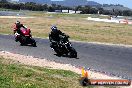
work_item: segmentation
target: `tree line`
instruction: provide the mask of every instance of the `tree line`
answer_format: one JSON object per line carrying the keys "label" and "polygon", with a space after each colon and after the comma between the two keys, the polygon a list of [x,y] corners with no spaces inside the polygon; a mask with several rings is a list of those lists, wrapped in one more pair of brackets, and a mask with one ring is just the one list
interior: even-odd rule
{"label": "tree line", "polygon": [[5,0],[0,0],[0,8],[10,9],[17,10],[24,10],[39,11],[45,11],[54,12],[56,10],[70,10],[81,11],[81,14],[101,14],[108,15],[112,15],[119,16],[117,15],[124,16],[132,16],[132,11],[130,10],[114,10],[116,9],[110,10],[104,10],[103,8],[99,7],[84,6],[70,7],[63,6],[54,4],[49,5],[45,4],[37,4],[33,2],[21,3],[12,3],[8,2]]}
{"label": "tree line", "polygon": [[84,6],[80,6],[76,7],[76,11],[77,10],[83,11],[80,13],[85,14],[99,14],[108,15],[121,16],[132,16],[132,10],[119,10],[115,9],[109,10],[105,10],[101,7],[95,8],[96,7]]}
{"label": "tree line", "polygon": [[38,4],[33,2],[21,3],[12,3],[8,2],[5,0],[0,0],[0,8],[10,9],[17,10],[25,10],[38,11],[47,11],[54,12],[55,10],[68,9],[72,9],[72,8],[64,6],[54,4],[50,5],[45,4],[41,5],[43,4]]}

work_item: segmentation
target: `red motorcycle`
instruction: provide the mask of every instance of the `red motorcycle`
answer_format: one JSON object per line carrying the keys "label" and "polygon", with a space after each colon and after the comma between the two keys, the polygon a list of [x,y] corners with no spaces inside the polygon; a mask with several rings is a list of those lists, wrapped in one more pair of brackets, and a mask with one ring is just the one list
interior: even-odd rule
{"label": "red motorcycle", "polygon": [[32,38],[31,31],[30,29],[21,27],[20,30],[20,34],[16,33],[15,34],[16,38],[20,43],[22,46],[27,45],[31,45],[35,47],[36,47],[36,41]]}

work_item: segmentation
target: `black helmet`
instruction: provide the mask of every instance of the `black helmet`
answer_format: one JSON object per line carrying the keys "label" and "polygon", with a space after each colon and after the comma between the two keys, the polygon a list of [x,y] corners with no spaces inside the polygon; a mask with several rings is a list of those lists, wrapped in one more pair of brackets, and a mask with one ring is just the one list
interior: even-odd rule
{"label": "black helmet", "polygon": [[57,31],[57,27],[56,26],[52,26],[51,29],[53,31]]}
{"label": "black helmet", "polygon": [[16,25],[20,25],[20,21],[16,21],[15,25],[16,23]]}

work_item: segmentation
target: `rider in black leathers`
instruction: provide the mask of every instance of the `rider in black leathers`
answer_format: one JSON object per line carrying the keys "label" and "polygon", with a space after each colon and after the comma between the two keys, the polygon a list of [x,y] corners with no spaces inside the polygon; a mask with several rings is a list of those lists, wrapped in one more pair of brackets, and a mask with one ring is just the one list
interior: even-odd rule
{"label": "rider in black leathers", "polygon": [[[51,29],[52,30],[49,35],[49,39],[51,43],[50,46],[52,48],[57,49],[53,47],[56,47],[56,45],[59,45],[61,40],[60,37],[60,35],[65,36],[66,36],[70,37],[64,33],[63,33],[59,30],[58,30],[56,26],[52,26]],[[55,49],[55,51],[56,51],[56,50]]]}
{"label": "rider in black leathers", "polygon": [[63,34],[60,30],[58,30],[56,26],[52,26],[51,29],[52,30],[49,35],[50,42],[54,42],[59,43],[60,41],[60,36],[59,38],[60,35],[67,36],[64,32]]}

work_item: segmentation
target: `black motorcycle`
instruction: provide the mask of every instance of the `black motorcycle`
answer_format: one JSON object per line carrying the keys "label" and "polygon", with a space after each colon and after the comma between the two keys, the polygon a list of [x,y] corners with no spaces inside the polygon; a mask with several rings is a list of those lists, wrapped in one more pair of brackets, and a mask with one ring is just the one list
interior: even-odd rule
{"label": "black motorcycle", "polygon": [[70,57],[71,58],[77,58],[77,54],[76,50],[72,47],[72,45],[69,41],[69,39],[68,41],[69,36],[63,35],[58,36],[60,37],[60,42],[59,43],[57,42],[51,42],[50,48],[51,47],[57,54],[57,55],[61,56],[65,55]]}

